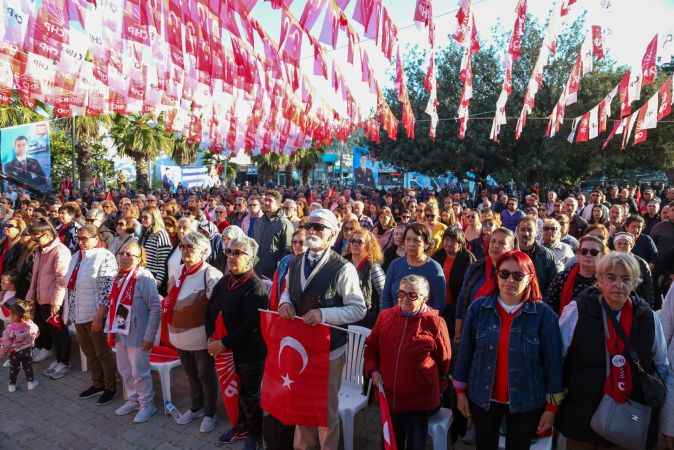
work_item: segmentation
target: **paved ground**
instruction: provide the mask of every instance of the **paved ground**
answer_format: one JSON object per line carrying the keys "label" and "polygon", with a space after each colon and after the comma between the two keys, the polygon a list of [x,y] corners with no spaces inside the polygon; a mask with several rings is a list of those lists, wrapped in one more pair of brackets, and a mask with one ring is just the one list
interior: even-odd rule
{"label": "paved ground", "polygon": [[[0,450],[27,449],[31,450],[124,449],[156,449],[160,450],[216,448],[217,437],[228,427],[224,410],[219,403],[217,429],[211,434],[200,434],[198,421],[186,426],[177,425],[171,417],[158,415],[145,424],[135,424],[131,422],[133,415],[122,417],[115,416],[114,410],[124,402],[120,396],[110,405],[96,406],[95,399],[79,400],[76,396],[90,385],[88,374],[80,371],[79,355],[75,352],[72,359],[73,367],[66,377],[58,381],[50,380],[41,374],[51,360],[34,364],[36,379],[41,383],[34,391],[27,391],[23,372],[19,376],[17,392],[11,393],[7,392],[8,368],[0,369]],[[354,450],[380,450],[379,423],[378,408],[370,407],[357,416]],[[173,401],[182,412],[189,407],[189,389],[182,368],[173,370]],[[159,409],[161,400],[159,381],[155,374],[156,403]],[[222,447],[234,450],[239,450],[243,444]]]}

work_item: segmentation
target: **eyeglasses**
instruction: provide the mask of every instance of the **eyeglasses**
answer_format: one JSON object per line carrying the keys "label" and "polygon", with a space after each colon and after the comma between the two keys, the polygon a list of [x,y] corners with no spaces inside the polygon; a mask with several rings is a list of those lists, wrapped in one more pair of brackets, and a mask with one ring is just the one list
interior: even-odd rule
{"label": "eyeglasses", "polygon": [[126,226],[126,223],[124,222],[117,222],[116,225],[119,226]]}
{"label": "eyeglasses", "polygon": [[117,253],[120,256],[131,257],[140,258],[140,255],[138,255],[128,252],[123,252],[125,251]]}
{"label": "eyeglasses", "polygon": [[14,228],[18,228],[16,224],[8,223],[4,225],[4,228],[9,229]]}
{"label": "eyeglasses", "polygon": [[416,301],[421,297],[418,293],[414,292],[408,292],[401,289],[399,289],[397,293],[397,299],[401,300],[408,299],[411,301]]}
{"label": "eyeglasses", "polygon": [[545,231],[557,231],[558,229],[557,227],[551,226],[544,226],[543,229]]}
{"label": "eyeglasses", "polygon": [[179,247],[181,250],[182,251],[188,250],[190,251],[194,250],[194,246],[190,244],[180,244]]}
{"label": "eyeglasses", "polygon": [[248,255],[245,251],[237,249],[226,249],[225,252],[226,256],[231,256],[238,257],[244,255]]}
{"label": "eyeglasses", "polygon": [[292,240],[292,245],[304,245],[305,240]]}
{"label": "eyeglasses", "polygon": [[497,273],[499,277],[503,280],[506,280],[512,276],[513,279],[517,282],[521,282],[528,274],[518,271],[511,272],[511,271],[504,269],[500,269]]}
{"label": "eyeglasses", "polygon": [[351,239],[350,242],[350,244],[357,245],[361,245],[365,244],[365,241],[358,239]]}
{"label": "eyeglasses", "polygon": [[314,231],[321,232],[328,228],[324,225],[319,223],[308,223],[304,225],[304,229],[307,230],[312,230]]}
{"label": "eyeglasses", "polygon": [[595,257],[600,254],[600,251],[596,249],[581,248],[579,251],[581,255],[586,256],[589,254],[593,257]]}
{"label": "eyeglasses", "polygon": [[433,214],[426,214],[425,217],[431,219],[435,218],[435,215]]}

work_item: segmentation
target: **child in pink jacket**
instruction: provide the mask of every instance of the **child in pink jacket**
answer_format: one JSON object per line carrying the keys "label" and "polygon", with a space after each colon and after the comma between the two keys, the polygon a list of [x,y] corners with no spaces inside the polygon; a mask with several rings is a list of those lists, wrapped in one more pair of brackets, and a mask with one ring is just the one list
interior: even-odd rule
{"label": "child in pink jacket", "polygon": [[37,325],[30,319],[30,315],[18,301],[10,307],[10,313],[11,321],[4,331],[0,340],[0,359],[8,355],[10,362],[9,383],[8,388],[9,392],[15,392],[17,379],[20,367],[22,367],[28,381],[27,385],[28,391],[33,389],[39,384],[34,379],[32,364],[32,352],[35,341],[39,333]]}

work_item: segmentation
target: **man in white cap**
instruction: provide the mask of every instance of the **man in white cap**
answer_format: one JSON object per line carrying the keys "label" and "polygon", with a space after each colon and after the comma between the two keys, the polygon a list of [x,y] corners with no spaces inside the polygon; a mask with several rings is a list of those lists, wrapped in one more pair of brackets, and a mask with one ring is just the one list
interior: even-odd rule
{"label": "man in white cap", "polygon": [[[330,249],[339,232],[339,226],[336,216],[328,209],[318,209],[311,213],[305,227],[307,234],[305,241],[308,250],[291,263],[286,278],[286,288],[281,295],[279,310],[280,317],[291,319],[297,315],[310,325],[322,323],[343,326],[357,322],[365,316],[366,308],[356,269],[353,265]],[[331,329],[330,363],[328,397],[328,427],[311,427],[299,425],[295,429],[294,446],[296,450],[312,449],[318,446],[323,450],[337,450],[340,436],[340,422],[338,414],[338,396],[345,357],[347,339],[346,333]]]}

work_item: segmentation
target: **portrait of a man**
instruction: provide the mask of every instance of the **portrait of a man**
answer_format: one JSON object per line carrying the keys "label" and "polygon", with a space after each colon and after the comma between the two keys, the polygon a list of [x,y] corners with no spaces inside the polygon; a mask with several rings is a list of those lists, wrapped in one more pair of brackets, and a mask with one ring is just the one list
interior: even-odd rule
{"label": "portrait of a man", "polygon": [[360,155],[359,163],[359,167],[355,169],[354,174],[355,183],[358,185],[361,185],[369,187],[373,187],[375,183],[373,173],[371,168],[367,167],[368,163],[368,155],[364,153]]}
{"label": "portrait of a man", "polygon": [[48,180],[40,164],[36,159],[28,157],[28,138],[22,135],[14,139],[14,148],[15,158],[5,165],[5,174],[31,185],[40,187],[48,184]]}

